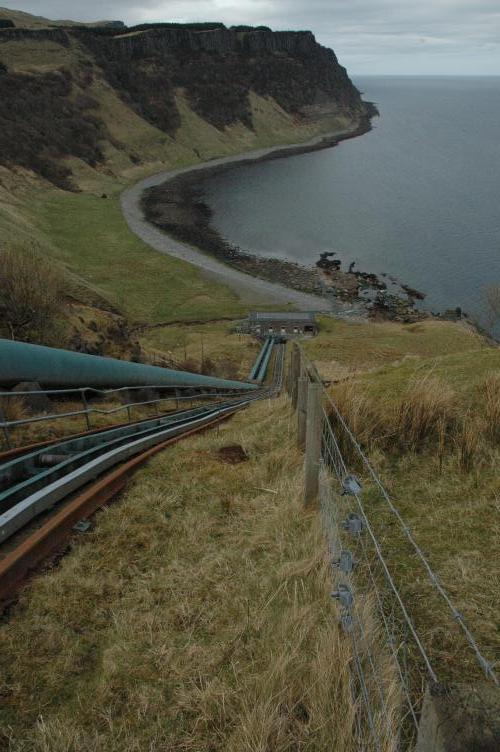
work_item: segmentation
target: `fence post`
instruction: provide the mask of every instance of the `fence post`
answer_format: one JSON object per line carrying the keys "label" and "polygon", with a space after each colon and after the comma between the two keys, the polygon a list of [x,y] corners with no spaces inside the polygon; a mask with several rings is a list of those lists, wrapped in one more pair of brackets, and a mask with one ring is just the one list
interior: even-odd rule
{"label": "fence post", "polygon": [[81,388],[81,398],[83,405],[83,406],[85,413],[86,425],[88,430],[91,430],[91,424],[90,420],[88,402],[85,394],[85,390]]}
{"label": "fence post", "polygon": [[[12,448],[9,431],[7,427],[3,425],[2,430],[5,440],[7,447],[9,450]],[[5,422],[5,415],[2,409],[0,409],[0,422],[4,423]]]}
{"label": "fence post", "polygon": [[467,752],[474,750],[494,751],[499,749],[500,735],[498,724],[500,709],[500,691],[498,687],[483,681],[473,685],[459,684],[435,684],[428,687],[424,698],[415,752]]}
{"label": "fence post", "polygon": [[287,368],[285,384],[287,393],[289,397],[291,397],[292,391],[292,369],[291,350],[287,362]]}
{"label": "fence post", "polygon": [[311,507],[317,503],[319,487],[319,474],[320,466],[322,434],[321,430],[322,418],[322,385],[309,382],[307,394],[307,418],[305,452],[305,481],[304,504],[306,508]]}
{"label": "fence post", "polygon": [[305,445],[306,437],[307,411],[307,400],[309,380],[305,377],[300,377],[298,380],[297,395],[297,442],[299,448],[303,449]]}
{"label": "fence post", "polygon": [[292,404],[294,409],[298,408],[297,407],[298,391],[298,379],[300,375],[300,352],[294,343],[292,350],[291,376],[292,378]]}

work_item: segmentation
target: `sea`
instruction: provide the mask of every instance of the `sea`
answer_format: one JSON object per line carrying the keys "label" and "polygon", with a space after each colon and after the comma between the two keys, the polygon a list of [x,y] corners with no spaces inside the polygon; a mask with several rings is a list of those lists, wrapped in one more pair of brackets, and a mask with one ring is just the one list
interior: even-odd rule
{"label": "sea", "polygon": [[335,252],[345,271],[353,260],[358,270],[391,276],[426,295],[423,306],[438,313],[459,306],[481,325],[489,326],[488,288],[500,284],[500,77],[367,77],[354,80],[366,100],[375,102],[380,112],[370,133],[328,149],[260,163],[235,167],[204,180],[202,187],[206,201],[213,211],[213,224],[226,239],[241,248],[265,256],[286,258],[308,266],[314,265],[322,251]]}

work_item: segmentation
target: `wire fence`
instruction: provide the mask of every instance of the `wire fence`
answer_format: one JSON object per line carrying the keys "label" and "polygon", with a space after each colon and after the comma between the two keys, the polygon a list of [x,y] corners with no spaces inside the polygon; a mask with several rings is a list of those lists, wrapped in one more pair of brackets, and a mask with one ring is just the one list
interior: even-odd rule
{"label": "wire fence", "polygon": [[[415,578],[425,581],[434,598],[429,608],[439,608],[440,630],[462,635],[464,651],[469,650],[486,679],[498,686],[498,676],[464,617],[457,608],[402,514],[388,493],[379,476],[324,386],[321,413],[321,454],[319,476],[319,499],[321,518],[328,545],[334,591],[332,595],[338,603],[340,623],[350,641],[352,650],[351,685],[357,709],[356,731],[358,749],[377,752],[413,749],[416,740],[421,704],[426,684],[442,681],[432,634],[415,619],[415,606],[402,587],[398,572],[386,550],[393,536],[400,534],[406,543]],[[322,384],[317,369],[298,345],[300,356],[300,373],[312,383]],[[391,517],[387,524],[381,510],[386,506]],[[360,466],[363,471],[361,479],[353,473]]]}
{"label": "wire fence", "polygon": [[[73,418],[84,417],[86,429],[90,430],[94,427],[91,420],[92,416],[109,416],[126,411],[128,422],[132,422],[132,409],[150,407],[158,408],[166,403],[175,403],[175,410],[186,402],[203,401],[213,399],[220,399],[240,395],[240,390],[197,389],[191,386],[163,386],[134,386],[109,389],[101,389],[89,387],[46,390],[6,392],[0,392],[0,430],[3,434],[4,442],[9,450],[12,446],[12,431],[35,424]],[[48,410],[26,417],[8,420],[2,407],[2,401],[7,410],[11,401],[18,403],[29,397],[38,398],[42,396],[54,400],[69,400],[79,398],[83,409],[52,412]],[[89,401],[92,397],[101,399],[116,398],[126,399],[117,406],[108,408],[92,406]],[[142,393],[142,399],[132,400],[129,396]]]}
{"label": "wire fence", "polygon": [[[74,418],[83,417],[87,431],[97,428],[92,422],[92,416],[110,416],[126,411],[128,422],[132,422],[132,409],[154,407],[159,415],[159,408],[166,403],[175,403],[175,409],[179,409],[183,404],[190,403],[191,408],[196,403],[213,400],[225,400],[249,394],[248,389],[221,389],[217,387],[199,387],[184,385],[142,385],[103,389],[91,387],[52,389],[48,390],[0,391],[0,430],[7,450],[11,449],[13,445],[12,437],[15,430],[35,424]],[[8,420],[2,408],[2,403],[8,406],[10,400],[19,402],[27,398],[43,396],[55,401],[80,399],[83,409],[60,411],[38,411],[43,414]],[[275,351],[275,379],[280,390],[283,381],[284,365],[284,347],[270,347],[267,360],[261,367],[262,381],[267,370],[271,353]],[[98,407],[90,404],[90,398],[106,399],[111,398],[125,399],[122,403],[114,407]],[[130,395],[141,394],[141,399],[131,400]]]}

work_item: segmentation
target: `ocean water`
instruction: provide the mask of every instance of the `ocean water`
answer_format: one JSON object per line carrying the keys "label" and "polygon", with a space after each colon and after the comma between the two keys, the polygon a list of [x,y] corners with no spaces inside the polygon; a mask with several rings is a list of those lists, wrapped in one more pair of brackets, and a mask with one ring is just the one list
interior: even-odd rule
{"label": "ocean water", "polygon": [[204,180],[202,186],[207,202],[214,211],[214,225],[229,241],[258,254],[288,258],[306,265],[314,264],[322,250],[336,251],[344,269],[354,260],[361,271],[389,274],[426,294],[424,306],[436,312],[459,306],[485,325],[487,315],[486,288],[500,281],[500,78],[437,78],[377,77],[355,80],[366,99],[377,103],[382,117],[375,119],[373,132],[330,149],[248,166],[236,167]]}

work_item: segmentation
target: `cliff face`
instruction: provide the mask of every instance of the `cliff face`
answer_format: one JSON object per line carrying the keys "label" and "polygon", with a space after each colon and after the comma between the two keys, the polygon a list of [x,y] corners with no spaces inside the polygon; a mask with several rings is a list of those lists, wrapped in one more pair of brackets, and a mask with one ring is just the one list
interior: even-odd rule
{"label": "cliff face", "polygon": [[[110,81],[126,97],[138,112],[156,125],[158,121],[157,95],[160,87],[166,97],[171,99],[176,88],[184,90],[194,110],[218,128],[240,121],[252,126],[248,98],[250,91],[274,98],[286,112],[305,115],[307,107],[324,105],[354,115],[364,111],[359,93],[332,51],[319,45],[311,32],[282,32],[260,31],[241,32],[226,28],[198,31],[182,28],[155,28],[109,37],[81,32],[80,39],[92,50]],[[161,127],[170,132],[175,132],[178,122],[172,110],[170,120],[161,117]]]}
{"label": "cliff face", "polygon": [[[68,187],[67,174],[58,181],[58,169],[50,170],[50,161],[74,156],[92,166],[104,160],[105,149],[99,147],[107,139],[114,148],[127,147],[109,135],[105,122],[100,122],[99,103],[93,100],[93,85],[103,78],[125,105],[143,120],[175,140],[182,124],[179,97],[206,123],[224,134],[228,126],[241,124],[252,133],[255,127],[252,99],[255,95],[270,102],[299,125],[321,116],[340,117],[357,124],[371,114],[332,50],[319,46],[311,32],[273,32],[268,29],[226,28],[221,24],[184,26],[172,24],[124,30],[114,26],[91,27],[17,28],[0,30],[0,91],[4,105],[1,110],[0,165],[19,164],[40,173],[63,187]],[[38,71],[30,66],[30,56],[37,47],[65,64],[48,73],[46,64]],[[19,65],[22,49],[27,50],[24,65]],[[55,49],[62,50],[57,59]]]}

